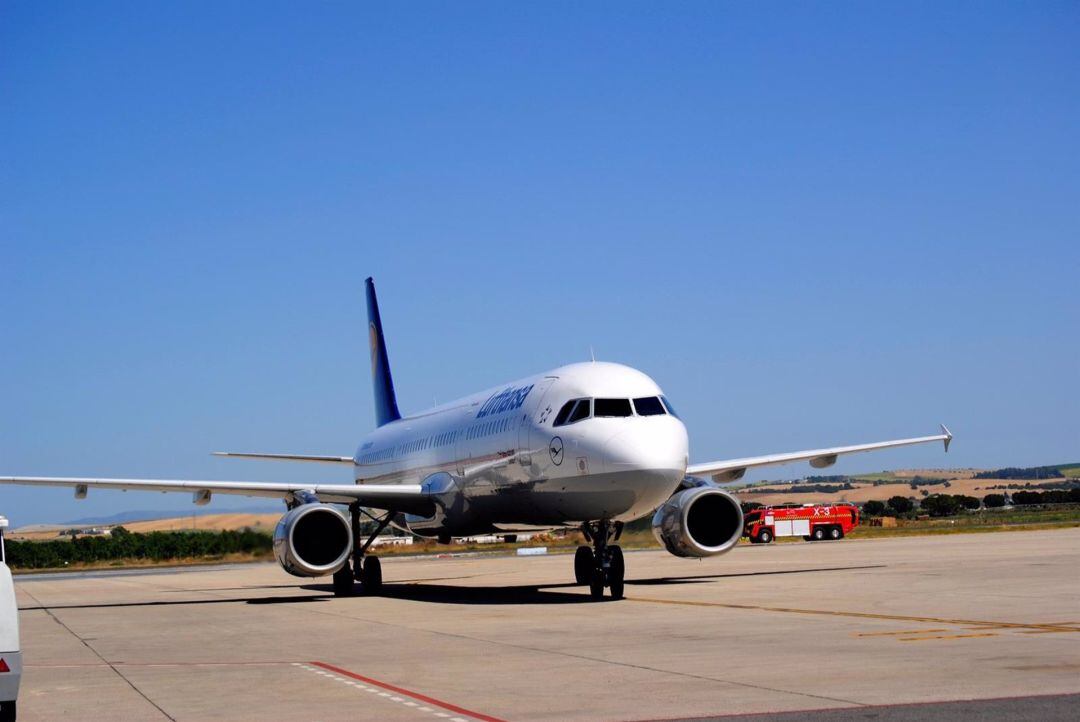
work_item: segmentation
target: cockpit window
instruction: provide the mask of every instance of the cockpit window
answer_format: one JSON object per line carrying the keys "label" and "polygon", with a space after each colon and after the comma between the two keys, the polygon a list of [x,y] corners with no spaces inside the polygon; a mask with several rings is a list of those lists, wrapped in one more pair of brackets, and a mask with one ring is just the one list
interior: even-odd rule
{"label": "cockpit window", "polygon": [[592,399],[580,399],[570,416],[567,423],[574,423],[589,417],[591,412]]}
{"label": "cockpit window", "polygon": [[595,401],[594,415],[598,417],[627,417],[632,415],[631,407],[629,399],[605,399],[597,398]]}
{"label": "cockpit window", "polygon": [[669,400],[665,396],[661,396],[660,399],[661,399],[669,414],[677,418],[681,418],[674,408]]}
{"label": "cockpit window", "polygon": [[559,411],[553,423],[553,426],[561,426],[565,424],[577,401],[578,400],[572,400],[567,402]]}
{"label": "cockpit window", "polygon": [[658,397],[645,397],[632,399],[637,414],[640,416],[664,415],[666,412],[663,405]]}
{"label": "cockpit window", "polygon": [[589,417],[591,413],[591,399],[574,399],[567,402],[560,410],[553,423],[555,427],[571,424]]}

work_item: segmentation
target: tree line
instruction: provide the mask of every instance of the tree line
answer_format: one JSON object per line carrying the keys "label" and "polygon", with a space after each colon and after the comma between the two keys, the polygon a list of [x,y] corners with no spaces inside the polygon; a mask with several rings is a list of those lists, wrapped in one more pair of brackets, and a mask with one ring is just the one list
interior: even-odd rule
{"label": "tree line", "polygon": [[1043,466],[1039,467],[1029,467],[1025,468],[1011,467],[976,473],[973,478],[981,479],[1033,480],[1038,479],[1059,478],[1064,477],[1064,473],[1057,467],[1051,466]]}
{"label": "tree line", "polygon": [[185,531],[134,533],[119,525],[107,536],[85,536],[66,541],[5,541],[7,564],[13,568],[32,569],[58,568],[73,564],[120,560],[146,560],[158,562],[188,558],[218,557],[236,553],[263,554],[272,551],[272,538],[265,533],[246,529],[235,531]]}
{"label": "tree line", "polygon": [[[980,499],[967,495],[933,494],[921,499],[918,504],[918,510],[933,517],[951,516],[966,510],[976,510],[983,506],[987,508],[1002,508],[1010,501],[1005,495],[993,493],[984,496]],[[1029,491],[1016,491],[1011,496],[1011,503],[1018,506],[1029,505],[1071,503],[1080,503],[1080,489],[1069,490]],[[909,515],[915,512],[915,502],[907,497],[895,496],[885,501],[874,500],[865,502],[862,507],[863,513],[869,516],[900,516]]]}

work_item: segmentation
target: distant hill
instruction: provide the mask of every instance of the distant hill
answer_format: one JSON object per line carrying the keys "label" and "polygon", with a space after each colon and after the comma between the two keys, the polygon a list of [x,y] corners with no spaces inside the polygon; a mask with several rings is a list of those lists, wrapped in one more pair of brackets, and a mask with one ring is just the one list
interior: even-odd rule
{"label": "distant hill", "polygon": [[121,524],[134,521],[149,521],[182,517],[217,515],[225,513],[234,514],[259,514],[277,512],[283,514],[285,510],[284,505],[279,502],[258,504],[224,510],[214,509],[212,505],[194,510],[188,514],[181,514],[175,510],[141,510],[120,512],[107,516],[87,517],[64,522],[53,526],[89,526]]}

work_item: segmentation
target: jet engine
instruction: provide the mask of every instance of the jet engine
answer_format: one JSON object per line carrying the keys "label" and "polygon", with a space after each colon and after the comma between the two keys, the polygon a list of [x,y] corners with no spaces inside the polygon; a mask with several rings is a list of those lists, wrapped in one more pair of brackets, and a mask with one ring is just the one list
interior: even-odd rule
{"label": "jet engine", "polygon": [[353,537],[350,522],[343,513],[331,505],[314,503],[300,505],[290,510],[279,520],[274,533],[273,547],[276,558],[285,571],[298,577],[318,577],[332,574],[342,568],[349,558],[353,547]]}
{"label": "jet engine", "polygon": [[721,554],[734,547],[743,533],[744,521],[740,504],[733,496],[718,488],[710,486],[699,486],[676,493],[655,512],[652,522],[653,533],[669,552],[680,557],[706,557]]}

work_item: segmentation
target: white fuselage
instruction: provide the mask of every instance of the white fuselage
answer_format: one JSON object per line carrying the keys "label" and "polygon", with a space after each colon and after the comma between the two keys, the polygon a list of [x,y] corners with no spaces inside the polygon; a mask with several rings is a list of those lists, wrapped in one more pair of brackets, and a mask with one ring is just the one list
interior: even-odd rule
{"label": "white fuselage", "polygon": [[[684,477],[688,461],[687,430],[665,402],[659,414],[650,399],[663,396],[655,381],[637,370],[617,364],[594,362],[570,365],[516,381],[381,426],[363,440],[353,460],[356,484],[417,484],[433,479],[456,486],[453,505],[440,509],[433,518],[405,517],[409,529],[420,534],[466,534],[546,528],[597,520],[628,521],[648,514],[669,498]],[[577,399],[604,399],[608,408],[623,409],[622,399],[630,403],[630,415],[598,415],[602,405],[595,405],[596,413],[568,424],[557,417],[567,402]],[[652,415],[637,414],[649,403]]]}

